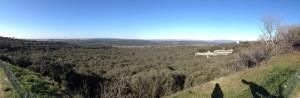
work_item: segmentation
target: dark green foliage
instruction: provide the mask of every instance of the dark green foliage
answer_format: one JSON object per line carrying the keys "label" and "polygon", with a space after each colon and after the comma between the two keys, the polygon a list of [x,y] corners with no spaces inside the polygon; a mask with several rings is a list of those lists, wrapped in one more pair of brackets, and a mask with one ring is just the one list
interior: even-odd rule
{"label": "dark green foliage", "polygon": [[68,73],[70,73],[74,72],[74,68],[73,70],[74,65],[66,63],[58,62],[52,59],[53,58],[44,57],[45,56],[38,58],[34,63],[34,64],[30,66],[30,70],[31,69],[44,75],[51,77],[55,80],[61,83],[65,78]]}
{"label": "dark green foliage", "polygon": [[18,58],[17,59],[15,63],[15,65],[19,65],[21,67],[27,67],[31,65],[32,65],[31,59],[27,57],[23,56],[22,56]]}

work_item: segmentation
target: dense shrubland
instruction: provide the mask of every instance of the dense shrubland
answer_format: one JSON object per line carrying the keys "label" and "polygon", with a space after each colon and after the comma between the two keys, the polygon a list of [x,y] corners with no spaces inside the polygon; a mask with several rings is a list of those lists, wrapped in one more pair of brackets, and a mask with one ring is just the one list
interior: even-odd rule
{"label": "dense shrubland", "polygon": [[195,52],[199,51],[229,48],[239,49],[237,48],[241,47],[233,44],[214,46],[187,46],[165,47],[126,48],[119,48],[96,46],[80,46],[56,42],[43,42],[6,38],[2,37],[0,41],[0,54],[1,52],[0,59],[6,61],[14,65],[31,70],[40,74],[51,78],[65,87],[65,91],[67,95],[79,96],[102,97],[122,96],[123,97],[150,97],[157,97],[167,95],[175,92],[195,85],[200,84],[221,76],[226,75],[231,73],[230,66],[233,60],[232,60],[231,56],[221,56],[209,58],[198,56],[194,56]]}

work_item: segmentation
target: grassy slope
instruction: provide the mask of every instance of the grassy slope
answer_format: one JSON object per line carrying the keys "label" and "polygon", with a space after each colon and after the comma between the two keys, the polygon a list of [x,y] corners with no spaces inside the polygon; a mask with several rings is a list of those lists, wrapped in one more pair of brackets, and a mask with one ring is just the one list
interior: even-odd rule
{"label": "grassy slope", "polygon": [[17,97],[15,90],[14,91],[13,87],[7,79],[6,75],[3,68],[0,68],[0,98],[10,98]]}
{"label": "grassy slope", "polygon": [[18,67],[5,62],[3,62],[5,65],[11,69],[14,75],[15,76],[17,77],[22,87],[27,91],[32,93],[41,95],[54,94],[58,94],[62,92],[62,86],[58,83],[52,80],[37,73],[30,71],[30,70]]}
{"label": "grassy slope", "polygon": [[[285,82],[288,78],[294,74],[295,72],[300,70],[300,53],[289,53],[291,54],[286,54],[278,56],[273,57],[269,60],[265,62],[262,63],[261,66],[244,71],[240,72],[224,77],[218,79],[195,87],[190,88],[167,97],[166,98],[170,97],[175,98],[209,98],[211,97],[211,93],[213,90],[215,83],[219,83],[224,94],[224,98],[251,98],[252,96],[250,92],[249,87],[241,82],[241,79],[245,79],[245,80],[254,82],[268,90],[271,94],[275,94],[278,89],[278,85]],[[295,88],[291,94],[289,94],[292,98],[296,96],[300,92],[300,88],[299,83],[297,85],[293,85],[296,89]]]}

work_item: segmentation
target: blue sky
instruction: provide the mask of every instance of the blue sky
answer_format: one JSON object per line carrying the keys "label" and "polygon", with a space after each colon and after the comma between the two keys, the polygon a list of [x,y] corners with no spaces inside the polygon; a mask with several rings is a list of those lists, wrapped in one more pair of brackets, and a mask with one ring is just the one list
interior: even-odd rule
{"label": "blue sky", "polygon": [[23,38],[118,38],[141,39],[185,39],[208,40],[226,39],[241,40],[256,40],[260,33],[261,18],[270,15],[280,17],[285,24],[296,24],[300,23],[300,0],[0,0],[0,36]]}

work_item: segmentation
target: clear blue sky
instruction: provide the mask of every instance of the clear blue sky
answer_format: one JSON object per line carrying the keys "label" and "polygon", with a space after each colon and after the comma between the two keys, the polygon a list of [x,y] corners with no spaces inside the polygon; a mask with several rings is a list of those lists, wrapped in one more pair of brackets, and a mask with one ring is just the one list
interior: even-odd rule
{"label": "clear blue sky", "polygon": [[0,36],[23,38],[122,38],[145,39],[195,39],[204,40],[227,39],[250,40],[255,40],[258,36],[260,32],[261,18],[265,16],[271,15],[280,17],[286,24],[291,24],[300,23],[300,0],[0,0]]}

